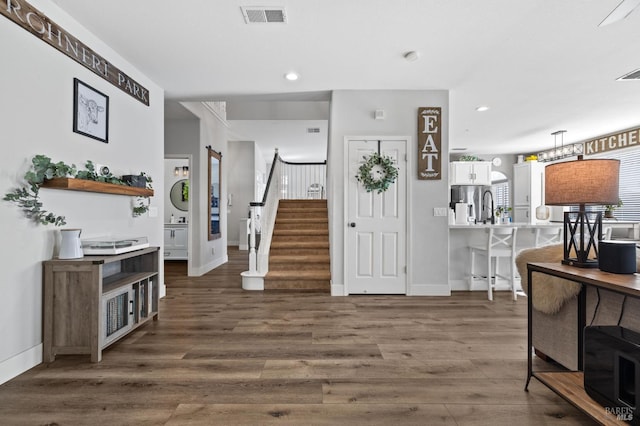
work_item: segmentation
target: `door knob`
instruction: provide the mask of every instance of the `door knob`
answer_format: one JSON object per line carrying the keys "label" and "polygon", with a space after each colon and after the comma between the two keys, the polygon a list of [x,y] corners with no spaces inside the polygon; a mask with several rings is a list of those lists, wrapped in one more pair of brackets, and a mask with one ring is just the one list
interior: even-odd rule
{"label": "door knob", "polygon": [[356,226],[356,223],[354,222],[352,222],[348,225],[353,228],[357,227]]}

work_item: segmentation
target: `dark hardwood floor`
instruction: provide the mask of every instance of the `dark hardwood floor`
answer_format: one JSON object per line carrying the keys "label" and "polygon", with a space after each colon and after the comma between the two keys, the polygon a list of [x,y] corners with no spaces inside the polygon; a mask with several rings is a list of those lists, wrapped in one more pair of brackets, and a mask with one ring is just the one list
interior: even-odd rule
{"label": "dark hardwood floor", "polygon": [[86,356],[59,356],[52,364],[43,364],[0,386],[0,425],[259,425],[263,424],[328,425],[356,424],[369,425],[588,425],[594,423],[534,379],[528,393],[523,391],[526,374],[526,298],[511,302],[509,292],[499,292],[491,303],[483,292],[460,292],[448,297],[363,296],[335,297],[320,293],[248,292],[241,290],[240,272],[247,269],[247,253],[230,247],[228,263],[202,277],[186,278],[186,263],[166,262],[167,296],[160,302],[160,320],[143,326],[105,351],[102,363],[92,364]]}

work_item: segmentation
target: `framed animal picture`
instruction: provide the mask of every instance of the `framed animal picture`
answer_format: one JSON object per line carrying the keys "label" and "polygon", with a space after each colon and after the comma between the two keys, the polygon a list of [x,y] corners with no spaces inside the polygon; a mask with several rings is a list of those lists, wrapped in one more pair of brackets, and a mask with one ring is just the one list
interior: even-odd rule
{"label": "framed animal picture", "polygon": [[108,143],[109,97],[86,84],[74,77],[74,92],[73,131],[86,136],[103,142]]}

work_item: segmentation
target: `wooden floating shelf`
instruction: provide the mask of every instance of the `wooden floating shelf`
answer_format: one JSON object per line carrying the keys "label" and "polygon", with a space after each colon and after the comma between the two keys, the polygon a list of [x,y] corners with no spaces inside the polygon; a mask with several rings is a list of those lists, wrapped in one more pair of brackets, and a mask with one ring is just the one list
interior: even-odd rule
{"label": "wooden floating shelf", "polygon": [[154,195],[154,191],[151,189],[116,184],[106,183],[82,179],[70,178],[53,178],[45,181],[42,185],[43,188],[58,189],[112,194],[134,196],[146,197]]}

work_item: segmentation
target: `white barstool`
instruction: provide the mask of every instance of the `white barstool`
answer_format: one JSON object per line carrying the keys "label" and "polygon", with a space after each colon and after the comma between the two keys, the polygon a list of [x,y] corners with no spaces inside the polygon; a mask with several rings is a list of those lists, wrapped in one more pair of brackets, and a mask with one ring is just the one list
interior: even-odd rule
{"label": "white barstool", "polygon": [[563,227],[543,227],[534,229],[534,247],[540,247],[548,245],[555,244],[563,242],[562,231],[563,233]]}
{"label": "white barstool", "polygon": [[[516,275],[515,261],[516,253],[516,241],[517,227],[496,226],[488,228],[488,237],[485,246],[474,246],[470,247],[471,253],[471,281],[477,275],[475,267],[476,263],[475,258],[477,254],[486,256],[487,273],[488,299],[493,301],[493,288],[498,277],[506,279],[510,281],[514,301],[517,300],[516,287],[515,283]],[[504,257],[509,258],[509,266],[510,276],[505,276],[499,275],[499,258]],[[494,283],[492,283],[492,274],[494,278]]]}

